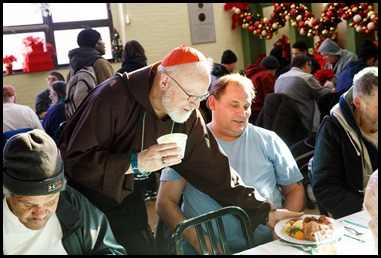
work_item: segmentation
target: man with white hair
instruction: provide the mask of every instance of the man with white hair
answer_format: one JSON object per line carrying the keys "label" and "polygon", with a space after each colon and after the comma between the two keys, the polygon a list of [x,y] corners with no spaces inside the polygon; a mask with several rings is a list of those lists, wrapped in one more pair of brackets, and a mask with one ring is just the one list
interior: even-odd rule
{"label": "man with white hair", "polygon": [[364,199],[364,190],[373,171],[378,169],[378,67],[366,67],[354,76],[354,82],[352,87],[340,97],[339,103],[334,106],[331,110],[331,115],[324,118],[317,133],[315,149],[312,170],[312,185],[314,194],[318,203],[335,218],[339,218],[362,210]]}
{"label": "man with white hair", "polygon": [[[296,214],[276,209],[270,200],[256,200],[254,188],[244,185],[237,172],[230,167],[228,158],[222,153],[216,140],[206,126],[203,118],[198,109],[201,101],[208,97],[208,88],[211,82],[211,64],[201,52],[191,47],[183,45],[175,48],[161,61],[142,68],[132,73],[117,74],[99,85],[90,93],[65,126],[60,138],[61,142],[60,148],[69,182],[82,192],[108,216],[112,228],[118,242],[124,246],[129,254],[152,254],[152,231],[149,227],[148,218],[144,197],[145,182],[151,172],[159,171],[165,167],[171,166],[198,189],[208,194],[223,206],[233,205],[242,207],[249,215],[253,228],[263,222],[273,227],[277,221]],[[157,138],[165,134],[174,133],[186,133],[188,137],[184,156],[176,143],[157,144]]]}

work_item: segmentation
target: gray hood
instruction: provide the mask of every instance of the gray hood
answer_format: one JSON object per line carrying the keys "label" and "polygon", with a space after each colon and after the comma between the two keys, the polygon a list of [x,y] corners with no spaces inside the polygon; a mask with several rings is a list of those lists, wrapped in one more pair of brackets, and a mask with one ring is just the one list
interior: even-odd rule
{"label": "gray hood", "polygon": [[332,40],[328,38],[326,38],[322,43],[317,51],[321,54],[338,55],[342,56],[342,50],[338,44]]}

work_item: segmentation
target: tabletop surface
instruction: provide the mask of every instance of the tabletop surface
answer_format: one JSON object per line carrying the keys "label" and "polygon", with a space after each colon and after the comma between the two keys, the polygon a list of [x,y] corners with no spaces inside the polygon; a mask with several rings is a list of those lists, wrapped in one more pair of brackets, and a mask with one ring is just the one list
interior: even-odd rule
{"label": "tabletop surface", "polygon": [[[360,236],[356,236],[348,231],[346,229],[343,237],[339,241],[337,245],[337,255],[372,255],[376,253],[374,242],[371,231],[368,227],[368,223],[370,219],[369,214],[365,211],[361,211],[336,220],[347,226],[354,228],[359,231],[366,233]],[[287,246],[283,245],[281,240],[274,240],[274,241],[252,248],[236,254],[237,255],[303,255],[314,254],[310,252],[308,253],[291,246]]]}

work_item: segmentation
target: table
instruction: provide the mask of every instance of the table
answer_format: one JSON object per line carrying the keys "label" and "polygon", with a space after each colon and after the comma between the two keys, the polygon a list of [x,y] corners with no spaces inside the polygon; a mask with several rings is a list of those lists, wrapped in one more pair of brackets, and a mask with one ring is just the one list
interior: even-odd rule
{"label": "table", "polygon": [[[364,235],[359,236],[355,236],[350,233],[346,230],[344,236],[340,240],[337,245],[337,255],[371,255],[375,254],[375,247],[374,242],[371,231],[368,227],[368,223],[370,219],[369,214],[365,211],[362,211],[349,215],[337,220],[344,224],[365,233]],[[276,240],[235,254],[238,255],[308,255],[308,253],[302,251],[294,247],[288,246],[283,245],[280,240]]]}

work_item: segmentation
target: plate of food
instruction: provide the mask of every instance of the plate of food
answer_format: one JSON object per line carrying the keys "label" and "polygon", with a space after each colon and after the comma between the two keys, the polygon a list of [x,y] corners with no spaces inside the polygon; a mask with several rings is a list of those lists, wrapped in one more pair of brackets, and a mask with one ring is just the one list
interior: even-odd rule
{"label": "plate of food", "polygon": [[314,233],[323,229],[328,229],[333,230],[333,234],[335,239],[341,238],[344,234],[344,226],[340,222],[333,219],[324,215],[310,215],[306,214],[298,218],[288,218],[280,221],[276,224],[274,229],[276,234],[282,239],[289,242],[298,244],[309,245],[315,245],[316,241]]}

